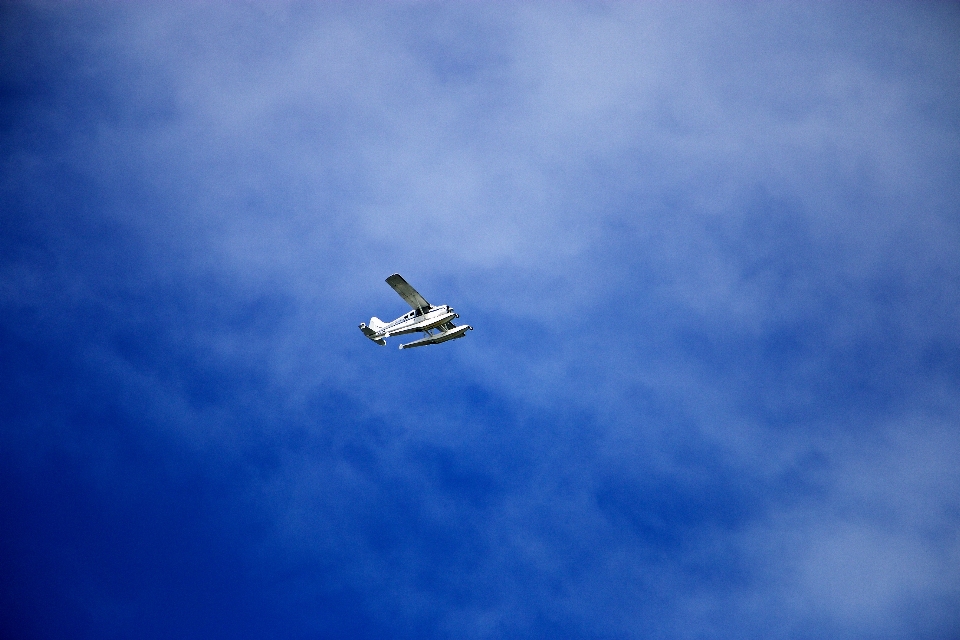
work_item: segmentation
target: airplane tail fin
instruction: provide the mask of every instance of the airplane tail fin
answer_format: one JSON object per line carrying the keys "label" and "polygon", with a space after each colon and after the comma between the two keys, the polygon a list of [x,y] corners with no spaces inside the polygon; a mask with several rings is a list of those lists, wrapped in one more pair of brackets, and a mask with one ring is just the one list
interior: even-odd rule
{"label": "airplane tail fin", "polygon": [[362,322],[359,326],[364,335],[379,345],[384,346],[387,342],[382,338],[378,338],[377,334],[380,328],[386,325],[377,318],[371,318],[370,327]]}

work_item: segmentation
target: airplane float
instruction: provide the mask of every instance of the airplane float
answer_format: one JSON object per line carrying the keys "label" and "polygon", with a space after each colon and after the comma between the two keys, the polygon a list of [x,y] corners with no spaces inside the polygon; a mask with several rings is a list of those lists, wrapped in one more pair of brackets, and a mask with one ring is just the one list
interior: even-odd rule
{"label": "airplane float", "polygon": [[386,345],[386,338],[393,336],[418,332],[425,334],[423,338],[399,346],[400,349],[411,348],[440,343],[464,337],[466,331],[473,329],[468,325],[457,326],[453,324],[452,320],[459,317],[451,307],[445,305],[439,306],[430,305],[421,295],[398,274],[393,274],[385,280],[414,310],[390,322],[384,322],[373,316],[368,324],[362,323],[358,326],[367,338],[382,346]]}

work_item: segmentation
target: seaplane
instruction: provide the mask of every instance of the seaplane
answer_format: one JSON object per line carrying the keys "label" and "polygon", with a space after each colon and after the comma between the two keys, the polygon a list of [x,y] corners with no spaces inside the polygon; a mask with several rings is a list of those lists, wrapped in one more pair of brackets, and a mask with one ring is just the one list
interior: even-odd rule
{"label": "seaplane", "polygon": [[400,274],[393,274],[385,280],[414,310],[390,322],[384,322],[375,316],[371,318],[369,324],[361,323],[359,327],[363,334],[378,345],[384,346],[388,337],[419,332],[424,334],[423,338],[398,346],[402,349],[411,348],[441,343],[464,337],[465,333],[473,328],[468,325],[456,326],[451,320],[460,317],[449,305],[436,306],[429,304]]}

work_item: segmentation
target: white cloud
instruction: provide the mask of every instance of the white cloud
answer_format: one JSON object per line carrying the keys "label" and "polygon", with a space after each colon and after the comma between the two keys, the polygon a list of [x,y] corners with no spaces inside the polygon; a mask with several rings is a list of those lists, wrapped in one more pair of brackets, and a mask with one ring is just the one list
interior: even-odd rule
{"label": "white cloud", "polygon": [[[939,9],[915,9],[901,38],[899,17],[839,8],[528,5],[514,8],[386,6],[133,6],[116,10],[82,52],[85,65],[109,70],[105,91],[122,115],[92,115],[56,158],[102,187],[134,186],[96,212],[119,222],[157,258],[158,281],[208,282],[244,300],[274,294],[292,309],[269,333],[193,330],[180,345],[223,361],[260,358],[279,406],[292,412],[319,387],[345,390],[366,411],[398,426],[396,434],[370,446],[377,474],[365,475],[350,464],[291,454],[262,491],[276,499],[278,546],[349,557],[358,564],[346,580],[372,583],[390,606],[430,607],[436,594],[414,588],[419,549],[388,560],[331,524],[354,527],[389,483],[435,496],[420,516],[430,524],[463,517],[490,550],[468,578],[487,588],[519,572],[489,604],[467,603],[441,623],[485,638],[541,614],[593,624],[596,611],[609,613],[613,632],[627,634],[659,605],[663,628],[682,638],[686,614],[706,627],[725,628],[731,610],[760,628],[782,611],[789,631],[823,619],[846,630],[888,631],[908,618],[900,610],[927,596],[955,601],[957,452],[955,385],[939,380],[944,398],[932,401],[925,372],[899,384],[937,340],[953,345],[957,314],[956,162],[960,141],[939,89],[954,69],[938,61],[957,52],[951,31],[934,25]],[[758,484],[760,511],[728,530],[703,523],[690,547],[662,562],[610,522],[592,500],[605,475],[705,488],[725,472]],[[448,351],[369,361],[355,324],[400,304],[381,280],[401,270],[428,296],[474,311],[477,333]],[[446,503],[409,445],[467,449],[496,436],[504,446],[540,447],[530,475],[497,498],[497,515]],[[506,425],[479,424],[423,399],[445,382],[420,377],[432,365],[472,381],[505,403]],[[685,566],[728,556],[747,558],[747,583],[726,593],[688,588]],[[3,271],[4,303],[29,306],[58,288],[18,266]],[[843,385],[851,368],[893,399],[854,425],[844,421],[868,402]],[[185,424],[217,424],[208,437],[230,439],[223,415],[205,415],[166,395],[156,400]],[[583,443],[568,424],[535,436],[523,431],[538,415],[585,415]],[[811,496],[769,496],[790,472],[813,487]],[[710,452],[715,469],[690,469],[686,449]],[[880,364],[852,362],[863,344],[878,346]],[[800,346],[764,350],[780,330]],[[75,298],[95,298],[99,294],[80,274]],[[149,388],[150,376],[124,370],[117,374]],[[830,440],[831,430],[866,438]],[[913,66],[889,59],[907,51]]]}

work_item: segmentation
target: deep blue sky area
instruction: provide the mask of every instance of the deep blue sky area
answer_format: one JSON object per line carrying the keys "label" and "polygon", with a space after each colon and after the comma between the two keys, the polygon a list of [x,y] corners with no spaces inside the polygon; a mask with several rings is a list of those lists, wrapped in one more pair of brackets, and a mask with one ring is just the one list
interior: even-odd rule
{"label": "deep blue sky area", "polygon": [[[4,639],[221,638],[944,640],[960,639],[960,10],[955,3],[41,3],[3,3],[0,24],[0,634]],[[408,310],[383,279],[401,272],[432,304],[451,304],[474,330],[463,340],[407,352],[370,343],[356,325]]]}

